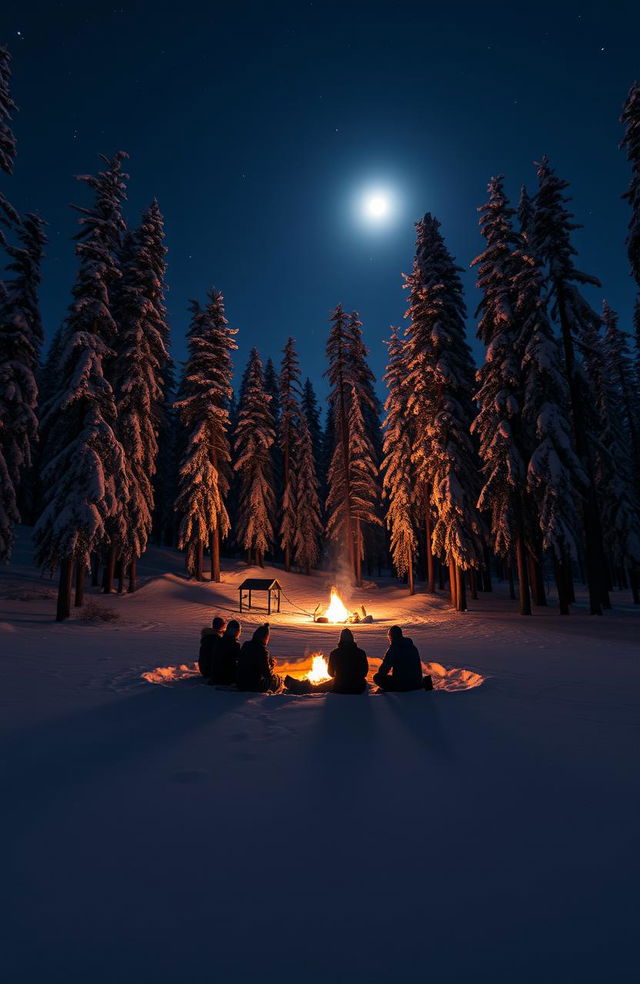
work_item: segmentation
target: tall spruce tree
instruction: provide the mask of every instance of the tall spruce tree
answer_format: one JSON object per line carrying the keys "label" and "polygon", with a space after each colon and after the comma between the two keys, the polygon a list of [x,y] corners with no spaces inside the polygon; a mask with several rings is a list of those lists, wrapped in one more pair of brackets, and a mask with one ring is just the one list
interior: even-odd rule
{"label": "tall spruce tree", "polygon": [[559,323],[564,353],[564,363],[569,389],[576,451],[589,480],[583,506],[585,559],[591,614],[602,614],[603,606],[610,607],[607,584],[601,518],[589,457],[589,439],[586,426],[588,408],[585,404],[585,391],[582,383],[580,367],[575,351],[577,339],[587,331],[599,328],[600,318],[582,295],[580,288],[585,285],[600,286],[598,279],[577,269],[573,261],[576,251],[571,242],[571,233],[578,228],[566,206],[569,200],[566,194],[568,183],[557,177],[545,156],[537,166],[539,185],[535,200],[535,214],[531,238],[532,249],[542,263],[547,282],[551,316]]}
{"label": "tall spruce tree", "polygon": [[262,365],[258,351],[254,348],[251,352],[245,378],[247,383],[239,405],[235,442],[236,459],[234,467],[239,476],[238,539],[241,546],[247,553],[248,562],[263,566],[265,553],[271,549],[274,540],[273,517],[275,506],[275,498],[273,490],[273,468],[271,451],[276,438],[274,420],[270,409],[271,397],[266,393]]}
{"label": "tall spruce tree", "polygon": [[303,412],[299,415],[293,438],[293,466],[295,471],[294,494],[294,518],[292,552],[293,561],[308,575],[320,560],[320,538],[322,530],[322,520],[320,502],[318,494],[318,483],[312,437],[306,414]]}
{"label": "tall spruce tree", "polygon": [[[583,326],[579,342],[583,357],[583,369],[588,385],[589,402],[585,401],[589,414],[590,462],[606,535],[607,555],[610,565],[609,572],[627,568],[636,572],[640,566],[640,504],[634,487],[628,423],[625,416],[623,397],[615,369],[608,363],[606,347],[598,325],[588,323]],[[606,326],[616,336],[615,313],[605,304],[604,313]]]}
{"label": "tall spruce tree", "polygon": [[386,415],[384,426],[383,459],[382,463],[384,496],[387,504],[386,521],[390,534],[391,555],[397,574],[401,577],[406,575],[410,594],[414,593],[414,561],[417,545],[414,523],[414,502],[415,476],[412,466],[413,437],[408,402],[406,345],[397,328],[393,328],[388,346],[389,352],[389,362],[384,379],[388,390],[385,406]]}
{"label": "tall spruce tree", "polygon": [[369,352],[364,343],[361,321],[356,311],[351,313],[348,330],[350,338],[351,358],[353,381],[362,412],[368,443],[371,449],[371,470],[374,477],[371,494],[376,516],[376,523],[364,523],[364,529],[356,528],[356,536],[362,545],[362,559],[367,555],[370,565],[373,555],[377,556],[379,563],[384,550],[384,528],[381,502],[382,490],[380,476],[382,457],[382,438],[381,415],[382,408],[375,389],[376,379],[368,363]]}
{"label": "tall spruce tree", "polygon": [[605,300],[603,306],[603,323],[604,327],[603,354],[605,371],[612,387],[621,413],[620,426],[629,441],[631,471],[636,489],[640,493],[640,419],[638,401],[640,394],[636,384],[628,336],[620,329],[617,315]]}
{"label": "tall spruce tree", "polygon": [[47,569],[60,568],[57,620],[69,616],[74,564],[77,568],[79,597],[90,555],[105,540],[111,542],[120,530],[121,507],[128,495],[128,477],[123,449],[115,433],[116,409],[113,391],[103,372],[117,329],[111,309],[111,293],[120,276],[115,248],[123,226],[120,208],[124,195],[123,154],[119,152],[111,160],[103,158],[107,168],[96,176],[81,177],[95,192],[95,202],[92,208],[82,208],[76,248],[80,266],[73,290],[74,299],[59,340],[56,367],[58,386],[44,410],[44,425],[47,430],[47,443],[42,465],[45,492],[43,510],[34,532],[37,562]]}
{"label": "tall spruce tree", "polygon": [[524,388],[522,419],[531,441],[530,455],[527,467],[527,487],[536,507],[538,530],[537,536],[542,550],[548,552],[554,561],[561,614],[569,614],[570,592],[570,562],[577,557],[578,507],[587,486],[587,478],[574,451],[569,406],[569,395],[560,345],[547,314],[542,271],[527,242],[515,252],[513,281],[516,300],[515,308],[521,327]]}
{"label": "tall spruce tree", "polygon": [[4,243],[9,259],[8,270],[11,278],[1,284],[0,295],[0,471],[3,475],[0,490],[0,561],[9,560],[13,544],[13,523],[21,520],[17,504],[20,485],[32,465],[38,434],[37,406],[38,402],[37,371],[43,336],[38,300],[38,289],[45,237],[42,220],[37,215],[27,214],[17,225],[18,245]]}
{"label": "tall spruce tree", "polygon": [[631,179],[627,190],[623,197],[629,202],[631,210],[627,240],[628,255],[632,274],[640,288],[640,86],[635,81],[630,88],[623,110],[621,121],[626,129],[621,145],[626,151],[631,170]]}
{"label": "tall spruce tree", "polygon": [[322,453],[323,433],[320,418],[320,411],[316,394],[313,386],[311,380],[307,377],[303,386],[301,401],[301,406],[306,418],[311,436],[314,460],[317,472],[320,468]]}
{"label": "tall spruce tree", "polygon": [[364,379],[363,355],[358,351],[359,323],[356,316],[348,316],[339,304],[333,312],[327,348],[329,367],[326,373],[331,387],[329,398],[335,429],[335,441],[328,473],[327,516],[327,535],[334,542],[347,545],[349,566],[357,585],[362,581],[361,566],[363,555],[362,528],[364,524],[379,524],[378,505],[378,469],[375,463],[375,452],[364,417],[364,407],[368,401]]}
{"label": "tall spruce tree", "polygon": [[482,559],[481,523],[476,507],[479,489],[477,459],[469,428],[475,415],[473,403],[474,368],[470,349],[466,341],[465,310],[460,272],[445,244],[438,220],[428,213],[417,224],[417,252],[413,273],[405,278],[411,301],[406,316],[410,321],[407,329],[410,403],[408,408],[415,417],[421,467],[431,490],[431,500],[436,516],[432,539],[433,550],[444,557],[450,568],[452,602],[459,611],[466,608],[465,571],[479,566]]}
{"label": "tall spruce tree", "polygon": [[162,419],[165,385],[170,358],[166,345],[169,333],[164,300],[166,266],[162,216],[155,200],[143,214],[140,227],[128,234],[123,245],[121,261],[122,277],[117,294],[116,309],[118,332],[114,343],[113,380],[117,411],[117,433],[125,453],[129,482],[129,495],[124,504],[125,531],[120,546],[120,561],[129,572],[129,591],[135,591],[137,561],[146,548],[151,529],[154,506],[154,482],[158,450],[158,434]]}
{"label": "tall spruce tree", "polygon": [[[11,78],[11,58],[8,48],[0,45],[0,170],[8,175],[12,173],[17,152],[16,140],[11,125],[12,117],[17,108],[11,94],[10,84]],[[16,215],[15,211],[0,191],[0,211],[7,219],[14,219]]]}
{"label": "tall spruce tree", "polygon": [[279,419],[277,423],[278,440],[282,464],[282,492],[280,512],[280,544],[284,554],[284,564],[286,572],[290,570],[295,533],[296,513],[296,472],[293,459],[295,436],[301,418],[300,399],[300,373],[294,338],[290,337],[285,345],[278,384],[280,407]]}
{"label": "tall spruce tree", "polygon": [[188,356],[176,406],[185,436],[186,446],[181,460],[176,511],[180,514],[179,547],[187,551],[187,571],[199,579],[203,579],[203,549],[208,543],[211,553],[211,580],[220,581],[219,543],[229,532],[230,523],[225,502],[229,487],[231,457],[229,443],[229,403],[231,396],[232,352],[236,347],[234,340],[236,329],[230,329],[224,312],[224,300],[221,292],[211,287],[205,308],[195,300],[191,302],[192,317],[188,333]]}
{"label": "tall spruce tree", "polygon": [[502,175],[491,179],[488,186],[489,200],[479,209],[481,230],[486,242],[486,249],[472,261],[472,266],[478,266],[478,287],[484,294],[477,313],[481,314],[477,334],[486,347],[485,363],[477,372],[479,389],[476,395],[478,414],[471,427],[479,439],[479,453],[482,464],[483,483],[477,507],[491,514],[491,537],[496,554],[507,559],[515,552],[517,564],[521,615],[531,615],[531,605],[528,566],[528,550],[531,539],[531,511],[527,493],[526,480],[529,446],[528,435],[523,425],[524,382],[522,370],[522,336],[515,306],[514,285],[514,252],[521,243],[512,226],[514,213],[504,192]]}

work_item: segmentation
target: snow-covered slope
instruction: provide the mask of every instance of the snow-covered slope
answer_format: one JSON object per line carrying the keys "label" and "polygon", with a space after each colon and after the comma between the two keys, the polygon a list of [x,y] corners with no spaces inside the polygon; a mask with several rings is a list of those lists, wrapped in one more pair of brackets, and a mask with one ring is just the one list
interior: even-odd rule
{"label": "snow-covered slope", "polygon": [[[390,582],[372,584],[348,597],[350,608],[364,604],[376,621],[354,631],[371,658],[383,655],[385,629],[396,620],[408,628],[426,660],[451,668],[471,671],[466,691],[305,699],[232,694],[205,687],[188,672],[155,685],[142,676],[194,661],[200,627],[215,613],[237,614],[237,586],[251,571],[239,564],[225,570],[221,586],[185,580],[176,554],[153,549],[141,565],[141,589],[132,597],[89,595],[95,613],[54,624],[54,587],[29,566],[29,545],[23,536],[14,563],[0,577],[0,722],[2,742],[3,981],[178,984],[209,981],[346,982],[615,982],[635,979],[638,784],[639,620],[625,594],[615,612],[595,621],[579,609],[566,620],[550,610],[523,620],[499,590],[472,603],[474,611],[459,616],[423,593],[411,598]],[[337,628],[312,624],[306,612],[327,599],[330,575],[302,576],[267,568],[282,581],[289,599],[272,619],[272,652],[301,674],[312,651],[325,651],[336,642]],[[241,618],[247,631],[265,615],[256,611]],[[95,620],[106,607],[116,616],[110,621]]]}

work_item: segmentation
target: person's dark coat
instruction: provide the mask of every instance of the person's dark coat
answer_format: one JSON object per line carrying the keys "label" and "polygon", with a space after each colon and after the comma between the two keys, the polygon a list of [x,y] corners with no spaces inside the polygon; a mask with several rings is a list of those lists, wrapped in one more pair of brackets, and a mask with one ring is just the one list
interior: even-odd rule
{"label": "person's dark coat", "polygon": [[281,680],[273,671],[275,663],[264,643],[254,638],[244,643],[240,650],[237,667],[236,678],[236,683],[239,690],[247,691],[262,692],[279,689]]}
{"label": "person's dark coat", "polygon": [[328,673],[333,679],[333,693],[359,694],[364,692],[367,686],[368,661],[365,652],[357,646],[353,639],[341,639],[338,647],[331,652],[328,661]]}
{"label": "person's dark coat", "polygon": [[396,691],[409,691],[423,688],[423,675],[422,666],[418,650],[410,638],[402,636],[393,640],[386,653],[379,669],[374,677],[375,682],[383,689],[392,689]]}
{"label": "person's dark coat", "polygon": [[214,655],[222,639],[222,634],[211,628],[204,628],[201,634],[201,638],[198,661],[198,665],[200,672],[205,679],[210,679],[213,665]]}
{"label": "person's dark coat", "polygon": [[236,682],[237,665],[241,648],[237,639],[232,636],[224,634],[214,649],[212,655],[210,677],[210,683],[220,685],[230,685]]}

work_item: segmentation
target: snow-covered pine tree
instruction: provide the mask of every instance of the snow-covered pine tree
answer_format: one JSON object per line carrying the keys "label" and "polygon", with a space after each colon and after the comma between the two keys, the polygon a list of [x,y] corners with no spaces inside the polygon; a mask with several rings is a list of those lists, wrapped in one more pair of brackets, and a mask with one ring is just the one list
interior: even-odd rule
{"label": "snow-covered pine tree", "polygon": [[211,288],[204,308],[196,301],[191,302],[192,317],[188,333],[188,356],[176,406],[186,440],[186,448],[181,460],[176,511],[181,515],[178,548],[187,550],[187,571],[199,579],[203,578],[203,548],[208,543],[211,551],[211,580],[220,581],[219,550],[220,540],[226,537],[230,526],[225,501],[229,488],[231,454],[229,444],[229,403],[231,396],[232,352],[236,347],[234,336],[237,330],[229,328],[224,311],[224,300],[221,292]]}
{"label": "snow-covered pine tree", "polygon": [[356,311],[351,313],[348,328],[353,380],[361,407],[368,443],[372,450],[372,472],[375,476],[372,494],[374,498],[377,520],[375,524],[365,524],[364,529],[356,529],[356,539],[361,540],[363,560],[366,554],[370,567],[373,556],[377,556],[379,565],[385,552],[385,538],[381,498],[382,492],[380,473],[382,450],[381,406],[375,388],[375,377],[368,363],[368,350],[363,342],[362,323]]}
{"label": "snow-covered pine tree", "polygon": [[122,161],[126,155],[119,153],[106,162],[106,169],[95,176],[81,177],[96,192],[93,208],[82,208],[76,251],[79,258],[79,269],[73,291],[73,301],[57,346],[56,368],[58,387],[44,409],[43,423],[48,437],[42,463],[44,506],[34,532],[37,562],[48,570],[60,569],[57,617],[60,621],[69,615],[73,572],[77,568],[76,602],[81,602],[84,577],[91,552],[120,532],[122,505],[128,494],[128,478],[123,449],[115,434],[116,410],[113,391],[103,372],[117,328],[111,310],[110,293],[120,277],[115,250],[122,227],[120,205],[124,195]]}
{"label": "snow-covered pine tree", "polygon": [[[97,175],[82,175],[77,178],[95,191],[95,205],[90,209],[79,206],[72,206],[79,214],[80,231],[76,236],[81,249],[87,245],[86,228],[90,229],[91,242],[96,244],[95,261],[99,263],[98,252],[102,255],[104,295],[100,299],[108,312],[109,318],[102,317],[99,330],[102,338],[109,350],[105,357],[103,367],[104,375],[113,390],[118,327],[115,317],[121,276],[120,261],[123,238],[126,232],[126,226],[122,213],[122,204],[126,197],[126,183],[128,176],[121,167],[128,155],[122,151],[110,158],[100,155],[106,166],[105,170]],[[104,540],[101,547],[105,562],[102,586],[105,593],[111,593],[116,561],[126,537],[127,527],[125,512],[126,495],[118,497],[115,508],[106,519]],[[77,584],[76,604],[81,604],[84,580],[84,569],[76,566]],[[121,475],[122,488],[128,487],[128,476]]]}
{"label": "snow-covered pine tree", "polygon": [[12,98],[10,89],[11,71],[10,64],[11,58],[8,48],[0,45],[0,169],[7,174],[11,174],[15,160],[17,150],[15,137],[10,124],[13,112],[18,108]]}
{"label": "snow-covered pine tree", "polygon": [[522,340],[515,305],[513,286],[514,270],[513,253],[521,243],[512,226],[514,213],[507,200],[501,175],[490,180],[488,186],[489,200],[479,209],[481,231],[486,243],[485,249],[470,265],[478,267],[478,287],[484,294],[477,311],[481,316],[476,333],[486,347],[485,362],[475,375],[480,386],[475,396],[478,406],[478,413],[472,424],[472,432],[478,435],[483,481],[478,502],[478,509],[490,512],[492,545],[497,555],[507,559],[515,552],[520,593],[520,614],[531,615],[531,605],[527,554],[531,538],[531,509],[527,494],[526,479],[529,450],[528,435],[523,425],[524,381],[522,371]]}
{"label": "snow-covered pine tree", "polygon": [[628,189],[623,196],[629,203],[631,210],[627,240],[627,246],[632,275],[640,288],[640,86],[635,81],[630,88],[623,110],[621,120],[626,130],[620,147],[626,149],[627,156],[631,169],[631,178]]}
{"label": "snow-covered pine tree", "polygon": [[476,507],[479,489],[477,458],[469,430],[475,414],[472,396],[474,389],[474,367],[470,349],[466,341],[465,310],[460,272],[445,244],[438,220],[428,213],[417,224],[417,254],[413,273],[405,278],[411,301],[406,316],[410,321],[407,330],[409,409],[414,416],[425,480],[429,482],[436,519],[432,539],[434,552],[443,556],[449,565],[453,602],[458,611],[466,608],[465,571],[479,566],[482,560],[481,522]]}
{"label": "snow-covered pine tree", "polygon": [[294,338],[289,337],[284,349],[278,385],[280,404],[280,412],[277,424],[278,442],[281,454],[282,470],[282,492],[280,512],[280,544],[284,554],[285,572],[290,570],[295,533],[297,492],[295,487],[296,473],[293,457],[296,430],[299,426],[301,414],[300,401],[300,373]]}
{"label": "snow-covered pine tree", "polygon": [[327,471],[327,498],[326,503],[327,525],[327,537],[340,545],[346,545],[349,569],[356,576],[354,533],[350,504],[349,478],[351,453],[349,427],[349,407],[352,381],[348,327],[349,319],[341,304],[337,304],[332,314],[330,331],[326,349],[329,367],[325,374],[330,384],[329,405],[334,433],[330,462]]}
{"label": "snow-covered pine tree", "polygon": [[517,212],[517,216],[519,227],[521,234],[526,236],[530,231],[533,221],[534,207],[526,187],[523,185],[520,190],[520,194]]}
{"label": "snow-covered pine tree", "polygon": [[598,279],[577,269],[573,261],[576,251],[571,242],[571,233],[578,228],[566,206],[569,199],[565,193],[568,183],[555,174],[546,156],[537,166],[539,186],[535,199],[534,220],[530,237],[531,248],[542,263],[548,286],[551,317],[559,323],[563,345],[564,363],[569,389],[576,452],[589,481],[583,507],[585,556],[591,614],[602,614],[603,605],[609,607],[601,518],[593,478],[590,473],[588,433],[585,424],[588,408],[584,404],[584,390],[575,351],[576,340],[587,330],[598,329],[601,320],[582,295],[579,288],[584,285],[600,286]]}
{"label": "snow-covered pine tree", "polygon": [[115,308],[118,331],[114,344],[115,356],[111,370],[117,410],[117,434],[124,449],[129,479],[129,494],[123,505],[125,529],[120,545],[120,562],[129,575],[129,592],[135,591],[137,561],[146,548],[151,529],[154,506],[154,478],[158,451],[158,434],[162,419],[164,393],[170,357],[166,346],[169,334],[164,298],[166,265],[162,215],[155,200],[143,213],[140,226],[125,237],[121,257],[122,278],[119,286]]}
{"label": "snow-covered pine tree", "polygon": [[[278,530],[278,520],[279,506],[282,501],[284,492],[283,481],[283,458],[279,442],[277,438],[271,449],[274,498],[274,512],[272,516],[272,523],[274,532]],[[271,400],[270,407],[277,436],[281,412],[281,401],[279,389],[279,378],[272,358],[268,357],[264,367],[264,381],[265,391]],[[279,548],[278,536],[273,548]]]}
{"label": "snow-covered pine tree", "polygon": [[412,466],[412,423],[408,409],[406,345],[397,328],[393,328],[388,344],[389,356],[387,371],[384,377],[388,393],[385,403],[386,416],[384,426],[383,459],[382,463],[384,496],[387,504],[386,521],[390,534],[391,557],[397,573],[400,577],[407,575],[409,594],[414,594],[414,561],[417,545],[414,522],[414,505],[415,477]]}
{"label": "snow-covered pine tree", "polygon": [[307,376],[302,390],[301,407],[305,415],[311,436],[316,473],[319,473],[322,454],[323,433],[320,418],[320,411],[316,394],[311,381]]}
{"label": "snow-covered pine tree", "polygon": [[37,215],[27,214],[15,229],[19,245],[4,243],[9,257],[7,268],[11,278],[2,283],[0,293],[0,456],[3,479],[0,491],[0,562],[9,560],[13,542],[13,523],[20,520],[17,505],[18,490],[32,464],[38,435],[37,407],[38,403],[37,370],[43,335],[38,300],[38,287],[41,278],[40,269],[46,239],[42,221]]}
{"label": "snow-covered pine tree", "polygon": [[574,451],[570,418],[568,385],[564,374],[561,348],[547,314],[542,271],[525,238],[525,244],[513,253],[513,284],[515,299],[515,309],[520,326],[522,343],[521,362],[524,381],[522,416],[531,443],[527,471],[527,487],[536,505],[539,541],[542,550],[548,552],[554,560],[561,614],[569,614],[570,562],[577,557],[578,507],[587,485],[587,478]]}
{"label": "snow-covered pine tree", "polygon": [[248,562],[263,566],[265,553],[272,547],[274,536],[272,519],[275,506],[275,498],[273,490],[273,468],[271,450],[275,440],[275,427],[270,407],[271,397],[266,393],[262,365],[258,351],[254,348],[251,352],[246,374],[246,386],[240,402],[235,440],[236,459],[234,467],[239,476],[238,529],[238,539],[241,546],[247,553]]}
{"label": "snow-covered pine tree", "polygon": [[322,522],[320,502],[318,494],[318,483],[312,437],[306,414],[302,411],[298,418],[293,437],[293,464],[295,472],[295,493],[292,553],[293,560],[308,576],[312,568],[316,567],[320,558],[320,538],[322,531]]}
{"label": "snow-covered pine tree", "polygon": [[324,426],[322,430],[320,459],[318,468],[319,490],[323,520],[326,530],[326,506],[329,490],[329,475],[336,439],[336,433],[334,411],[329,401],[326,412]]}
{"label": "snow-covered pine tree", "polygon": [[[583,368],[588,384],[589,402],[585,401],[590,417],[590,460],[606,536],[607,556],[614,570],[629,568],[636,573],[640,567],[640,505],[634,484],[630,454],[630,435],[624,409],[623,397],[615,367],[608,362],[606,348],[598,324],[585,323],[578,342],[583,356]],[[617,329],[615,313],[605,304],[604,312],[607,328],[615,333]]]}
{"label": "snow-covered pine tree", "polygon": [[638,400],[640,396],[634,377],[634,370],[630,353],[628,336],[619,329],[618,316],[605,300],[603,306],[603,323],[605,331],[603,341],[603,355],[606,374],[614,390],[622,415],[620,424],[629,439],[629,449],[631,461],[631,469],[636,490],[640,493],[640,418],[638,414]]}

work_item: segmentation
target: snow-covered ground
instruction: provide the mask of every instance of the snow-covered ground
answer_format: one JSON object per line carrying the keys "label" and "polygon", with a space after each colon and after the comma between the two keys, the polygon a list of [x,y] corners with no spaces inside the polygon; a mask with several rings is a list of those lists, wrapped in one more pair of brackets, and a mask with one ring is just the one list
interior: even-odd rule
{"label": "snow-covered ground", "polygon": [[[195,659],[199,630],[215,612],[237,615],[237,585],[248,572],[240,563],[225,571],[221,586],[186,581],[176,553],[152,549],[141,566],[142,584],[135,596],[88,597],[117,616],[108,622],[78,616],[61,625],[54,623],[55,587],[31,568],[24,530],[13,563],[0,577],[0,703],[2,751],[2,981],[72,984],[182,984],[252,982],[574,982],[584,984],[637,980],[640,622],[626,594],[617,593],[615,611],[595,620],[579,609],[567,619],[550,610],[520,619],[500,587],[460,616],[422,593],[412,598],[391,582],[371,585],[350,597],[352,607],[364,604],[377,621],[354,632],[372,658],[383,655],[385,629],[396,620],[407,627],[427,661],[471,673],[449,673],[434,666],[439,690],[429,694],[312,697],[252,696],[215,691],[187,673],[166,670]],[[302,612],[327,599],[330,575],[307,577],[266,569],[280,578],[290,599],[272,621],[272,652],[302,676],[311,651],[328,651],[338,637],[336,627],[315,625]],[[254,612],[241,618],[247,630],[265,616]]]}

